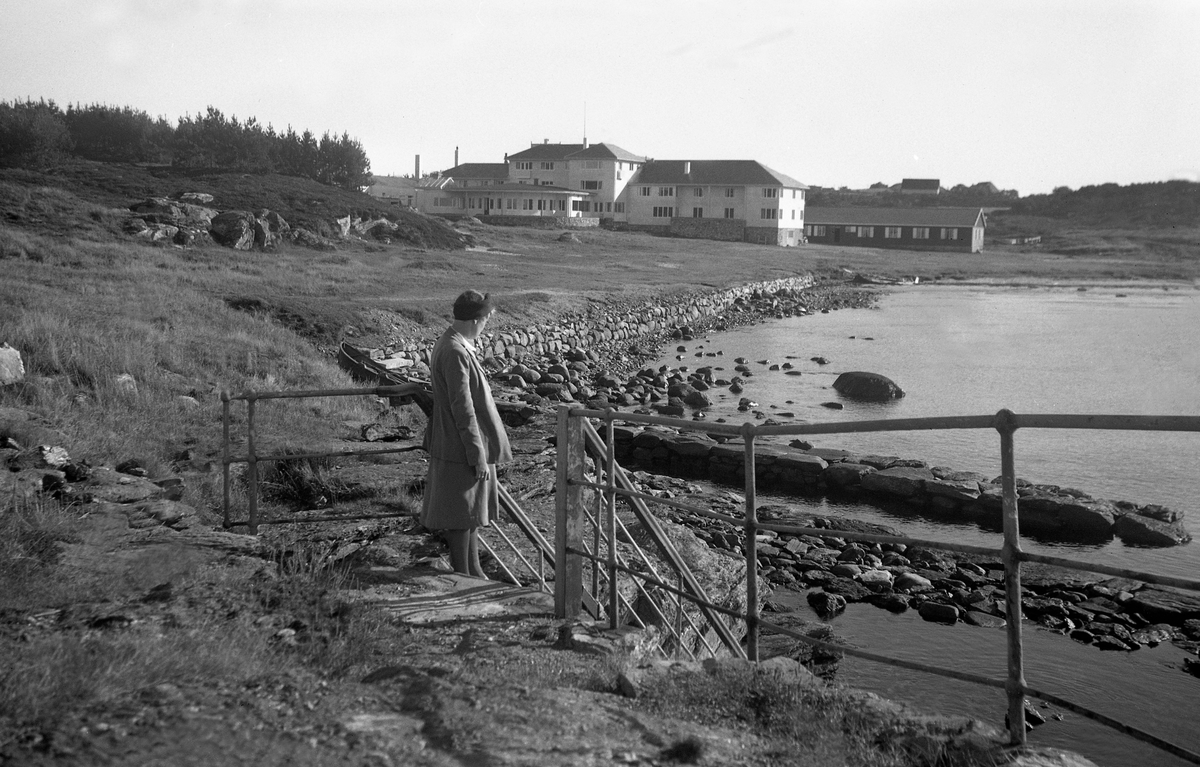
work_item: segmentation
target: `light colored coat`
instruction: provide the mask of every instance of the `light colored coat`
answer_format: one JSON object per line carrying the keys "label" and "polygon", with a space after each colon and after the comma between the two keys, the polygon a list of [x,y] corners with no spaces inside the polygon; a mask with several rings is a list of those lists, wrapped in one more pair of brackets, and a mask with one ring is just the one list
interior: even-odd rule
{"label": "light colored coat", "polygon": [[496,407],[484,371],[463,336],[451,327],[442,335],[433,348],[430,365],[434,404],[424,438],[424,447],[431,457],[474,466],[512,461],[510,443]]}

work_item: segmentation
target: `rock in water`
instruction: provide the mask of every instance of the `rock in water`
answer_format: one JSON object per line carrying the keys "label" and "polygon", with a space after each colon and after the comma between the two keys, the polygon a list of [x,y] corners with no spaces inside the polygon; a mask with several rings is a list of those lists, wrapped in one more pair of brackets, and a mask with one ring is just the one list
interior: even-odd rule
{"label": "rock in water", "polygon": [[844,396],[855,399],[870,401],[884,401],[901,398],[905,395],[904,391],[890,379],[882,375],[868,372],[855,371],[841,374],[834,382],[833,388]]}

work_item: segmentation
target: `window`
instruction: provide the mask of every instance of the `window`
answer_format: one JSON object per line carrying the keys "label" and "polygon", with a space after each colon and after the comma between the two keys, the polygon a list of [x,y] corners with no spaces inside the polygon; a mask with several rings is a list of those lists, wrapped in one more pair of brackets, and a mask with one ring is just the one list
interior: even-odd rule
{"label": "window", "polygon": [[654,218],[662,218],[664,217],[669,218],[674,216],[674,208],[671,206],[654,206],[652,214]]}
{"label": "window", "polygon": [[884,237],[891,239],[897,239],[901,237],[901,227],[885,227]]}
{"label": "window", "polygon": [[533,210],[533,199],[527,198],[522,200],[522,210]]}
{"label": "window", "polygon": [[640,196],[651,196],[651,188],[647,186],[639,187]]}
{"label": "window", "polygon": [[613,211],[616,213],[625,213],[624,202],[617,202],[613,204]]}
{"label": "window", "polygon": [[692,213],[692,218],[704,218],[703,211],[703,207],[694,207]]}
{"label": "window", "polygon": [[510,210],[514,208],[514,198],[505,198],[505,208]]}
{"label": "window", "polygon": [[516,164],[516,170],[533,170],[533,163],[530,161],[517,161]]}
{"label": "window", "polygon": [[797,190],[793,189],[792,192],[792,198],[795,199],[797,195]]}
{"label": "window", "polygon": [[735,190],[731,187],[727,187],[724,191],[724,196],[727,198],[733,198],[735,195]]}
{"label": "window", "polygon": [[875,227],[865,226],[861,226],[857,228],[857,235],[861,238],[872,238],[875,236],[874,231]]}
{"label": "window", "polygon": [[544,181],[540,181],[540,185],[545,186],[551,186],[553,185],[553,181],[543,180]]}
{"label": "window", "polygon": [[778,216],[778,210],[774,208],[762,208],[760,212],[760,219],[776,219]]}
{"label": "window", "polygon": [[602,182],[598,180],[583,180],[581,183],[581,188],[585,190],[598,190],[602,188]]}
{"label": "window", "polygon": [[762,188],[762,196],[765,198],[778,198],[779,189],[777,188]]}
{"label": "window", "polygon": [[941,239],[948,240],[959,240],[960,238],[958,228],[941,228]]}
{"label": "window", "polygon": [[826,236],[826,225],[812,225],[810,226],[806,226],[806,235],[811,236],[822,237]]}
{"label": "window", "polygon": [[929,239],[930,235],[930,228],[926,227],[913,227],[913,239]]}
{"label": "window", "polygon": [[537,210],[540,211],[546,210],[546,200],[538,198],[537,203]]}
{"label": "window", "polygon": [[724,219],[731,219],[735,218],[735,209],[728,207],[724,209]]}
{"label": "window", "polygon": [[554,162],[546,162],[544,161],[540,163],[540,169],[545,170],[554,170]]}
{"label": "window", "polygon": [[704,191],[702,187],[694,187],[693,190],[693,196],[699,198],[704,196]]}
{"label": "window", "polygon": [[791,212],[791,219],[794,220],[795,220],[796,216],[796,211],[794,208]]}
{"label": "window", "polygon": [[674,196],[675,192],[673,187],[658,187],[657,195],[661,197],[669,197]]}
{"label": "window", "polygon": [[613,203],[611,202],[607,202],[609,203],[606,203],[607,210],[605,211],[610,213],[613,212]]}

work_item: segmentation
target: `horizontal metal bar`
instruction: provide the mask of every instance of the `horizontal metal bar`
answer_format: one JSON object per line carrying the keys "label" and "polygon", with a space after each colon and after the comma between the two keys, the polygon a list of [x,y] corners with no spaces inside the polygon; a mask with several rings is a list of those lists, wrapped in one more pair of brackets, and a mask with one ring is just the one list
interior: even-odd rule
{"label": "horizontal metal bar", "polygon": [[783,525],[768,523],[759,523],[758,528],[791,534],[808,535],[825,538],[832,537],[882,543],[896,543],[908,546],[920,546],[985,556],[1000,556],[1000,550],[966,544],[951,543],[881,534],[834,530],[827,528],[814,528]]}
{"label": "horizontal metal bar", "polygon": [[1173,754],[1193,764],[1200,764],[1200,754],[1194,752],[1158,737],[1136,727],[1127,724],[1053,694],[1044,692],[1025,685],[1022,689],[1026,695],[1040,699],[1067,709],[1073,712],[1113,728],[1124,734]]}
{"label": "horizontal metal bar", "polygon": [[979,684],[1003,690],[1005,686],[1005,681],[970,673],[930,666],[922,663],[885,656],[848,646],[829,642],[804,635],[793,630],[764,621],[759,621],[762,628],[771,630],[808,644],[887,665],[925,672],[936,675]]}
{"label": "horizontal metal bar", "polygon": [[398,397],[405,396],[424,390],[422,385],[415,383],[398,385],[388,385],[365,388],[314,390],[276,391],[262,392],[248,391],[237,394],[223,391],[221,397],[223,401],[243,400],[247,401],[273,399],[292,399],[318,397],[364,396]]}
{"label": "horizontal metal bar", "polygon": [[1090,429],[1113,430],[1179,431],[1191,431],[1200,432],[1200,416],[1164,415],[1116,415],[1034,414],[1034,415],[1014,415],[1014,425],[1019,428]]}
{"label": "horizontal metal bar", "polygon": [[[255,455],[255,461],[280,461],[330,457],[339,457],[362,456],[391,454],[423,449],[423,445],[417,444],[397,448],[363,451],[356,450],[312,453],[306,453],[267,455]],[[228,464],[249,462],[248,456],[226,458]]]}
{"label": "horizontal metal bar", "polygon": [[[997,429],[997,415],[959,416],[946,416],[900,419],[888,419],[811,424],[796,424],[765,426],[747,422],[738,425],[691,421],[670,417],[617,411],[586,409],[570,409],[569,415],[609,420],[670,426],[679,430],[741,437],[747,428],[756,436],[774,436],[927,430],[974,429]],[[1033,414],[1014,416],[1016,428],[1029,428],[1132,430],[1161,431],[1200,431],[1200,416],[1166,415],[1107,415]]]}
{"label": "horizontal metal bar", "polygon": [[[380,519],[388,519],[410,517],[414,518],[419,516],[419,512],[402,512],[390,514],[360,515],[327,515],[316,517],[307,517],[296,519],[282,519],[258,520],[257,525],[288,524],[297,524],[311,522],[340,521],[356,521]],[[247,526],[249,521],[233,521],[223,527],[232,527]]]}
{"label": "horizontal metal bar", "polygon": [[1020,555],[1020,560],[1056,566],[1071,569],[1105,574],[1123,578],[1127,578],[1194,591],[1200,591],[1200,581],[1148,573],[1096,563],[1088,563],[1052,556],[1031,553],[1022,551]]}

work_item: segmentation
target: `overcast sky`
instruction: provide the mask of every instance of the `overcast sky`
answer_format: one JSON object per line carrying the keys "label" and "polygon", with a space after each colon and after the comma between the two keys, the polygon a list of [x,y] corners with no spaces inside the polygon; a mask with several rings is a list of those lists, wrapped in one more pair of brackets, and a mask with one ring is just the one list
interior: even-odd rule
{"label": "overcast sky", "polygon": [[452,166],[457,145],[461,162],[497,162],[537,141],[579,142],[585,136],[657,159],[754,159],[811,185],[859,187],[911,177],[940,178],[945,186],[989,181],[1025,194],[1048,192],[1055,187],[1200,178],[1200,2],[1193,0],[871,0],[853,1],[655,0],[455,2],[401,0],[0,0],[0,101],[28,97],[133,107],[171,120],[215,106],[226,114],[299,130],[346,132],[362,142],[376,174],[410,174],[419,153],[423,172]]}

